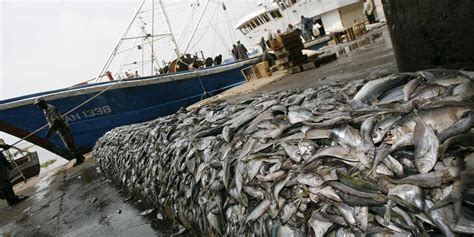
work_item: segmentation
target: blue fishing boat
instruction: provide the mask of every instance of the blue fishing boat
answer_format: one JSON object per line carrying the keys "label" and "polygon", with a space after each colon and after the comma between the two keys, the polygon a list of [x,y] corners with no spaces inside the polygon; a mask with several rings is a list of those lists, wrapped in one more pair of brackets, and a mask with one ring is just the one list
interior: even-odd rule
{"label": "blue fishing boat", "polygon": [[[70,126],[80,150],[84,153],[90,151],[97,139],[110,129],[118,126],[151,120],[155,118],[173,113],[206,97],[240,84],[245,81],[240,70],[244,67],[256,63],[257,58],[221,66],[200,70],[140,78],[126,79],[119,82],[112,81],[83,86],[40,93],[0,101],[0,131],[22,138],[46,124],[43,112],[33,104],[36,98],[41,97],[64,113],[72,109],[96,95],[102,93],[71,113],[65,116]],[[59,137],[55,135],[49,140],[45,138],[47,126],[34,134],[26,138],[26,140],[67,158],[67,150]]]}
{"label": "blue fishing boat", "polygon": [[[197,54],[181,54],[178,45],[173,36],[170,25],[161,0],[157,4],[161,9],[164,21],[168,32],[157,36],[162,38],[167,36],[175,47],[173,51],[177,58],[166,65],[166,70],[161,70],[164,65],[158,65],[158,59],[153,47],[154,35],[147,32],[154,23],[146,25],[140,15],[151,10],[143,10],[144,0],[140,4],[128,26],[103,67],[93,83],[82,83],[78,86],[28,95],[0,101],[0,130],[33,143],[68,159],[72,159],[68,154],[67,149],[58,136],[54,135],[49,139],[44,138],[48,128],[42,111],[33,104],[36,99],[41,97],[54,106],[64,115],[70,126],[76,142],[80,151],[85,153],[91,150],[97,140],[108,131],[113,128],[124,125],[148,121],[158,117],[171,114],[208,96],[213,95],[240,84],[245,81],[240,69],[258,62],[259,58],[252,58],[223,65],[210,66],[205,68],[200,65]],[[152,76],[139,77],[137,73],[131,76],[130,69],[126,69],[125,60],[120,60],[119,68],[112,73],[110,67],[115,56],[126,51],[125,58],[129,58],[131,54],[126,50],[133,49],[143,50],[148,47],[152,58],[151,62],[146,62],[151,66]],[[128,33],[133,23],[139,22],[140,28],[138,36],[130,37]],[[135,44],[124,50],[120,47],[126,41],[134,38]],[[192,33],[191,39],[195,33],[209,1],[207,1]],[[187,53],[191,40],[187,43],[184,51]],[[101,78],[110,80],[101,82]]]}

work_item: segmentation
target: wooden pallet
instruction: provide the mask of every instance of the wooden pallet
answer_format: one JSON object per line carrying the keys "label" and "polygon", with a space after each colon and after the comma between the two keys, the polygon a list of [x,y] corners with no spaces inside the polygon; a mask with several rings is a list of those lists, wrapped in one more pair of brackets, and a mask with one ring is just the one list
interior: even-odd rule
{"label": "wooden pallet", "polygon": [[301,69],[304,71],[316,68],[315,63],[314,61],[310,61],[310,62],[305,63],[301,65]]}
{"label": "wooden pallet", "polygon": [[260,78],[264,77],[268,77],[272,75],[272,73],[269,67],[269,65],[267,61],[263,61],[255,65],[256,69],[257,69],[258,73],[260,76]]}
{"label": "wooden pallet", "polygon": [[249,81],[260,78],[261,77],[255,65],[251,65],[251,66],[246,67],[242,69],[241,68],[241,72],[244,77],[246,81]]}
{"label": "wooden pallet", "polygon": [[288,69],[288,73],[290,74],[294,74],[300,72],[302,72],[303,71],[300,65],[296,66],[290,67]]}

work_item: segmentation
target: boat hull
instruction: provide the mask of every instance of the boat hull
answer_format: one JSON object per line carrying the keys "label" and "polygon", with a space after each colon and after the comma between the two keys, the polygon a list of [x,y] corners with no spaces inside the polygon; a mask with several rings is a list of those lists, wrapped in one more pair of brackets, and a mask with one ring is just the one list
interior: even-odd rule
{"label": "boat hull", "polygon": [[314,40],[304,43],[305,50],[306,49],[313,50],[317,50],[323,47],[328,45],[329,41],[331,40],[331,36],[327,35]]}
{"label": "boat hull", "polygon": [[[254,63],[257,59],[250,60],[194,72],[180,73],[155,77],[141,78],[119,82],[108,82],[93,86],[88,86],[80,88],[74,88],[47,93],[33,95],[0,102],[0,130],[19,137],[23,137],[46,124],[43,112],[33,105],[34,99],[41,96],[49,103],[55,106],[63,114],[100,93],[97,97],[65,116],[70,126],[79,150],[83,153],[89,152],[100,137],[112,128],[124,125],[148,121],[161,116],[172,114],[181,108],[192,104],[210,95],[216,94],[224,90],[244,82],[240,69]],[[73,159],[69,155],[66,148],[56,133],[48,140],[44,138],[47,131],[47,126],[25,140],[29,141],[68,159]]]}

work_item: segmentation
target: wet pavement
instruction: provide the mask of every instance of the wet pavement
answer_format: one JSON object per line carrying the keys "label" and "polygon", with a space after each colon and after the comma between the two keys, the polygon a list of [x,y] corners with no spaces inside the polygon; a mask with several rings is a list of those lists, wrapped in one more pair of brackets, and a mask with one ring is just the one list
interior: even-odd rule
{"label": "wet pavement", "polygon": [[17,194],[29,195],[30,198],[15,206],[9,207],[4,200],[0,200],[0,236],[168,236],[176,231],[170,227],[170,221],[157,220],[157,212],[152,212],[147,215],[141,215],[146,209],[145,205],[139,201],[131,199],[122,191],[103,177],[94,165],[92,159],[77,167],[72,167],[72,162],[51,172],[46,175],[32,179],[26,184],[16,185],[15,190]]}
{"label": "wet pavement", "polygon": [[[88,158],[82,166],[72,167],[72,162],[39,177],[29,180],[27,184],[19,184],[14,188],[18,194],[31,196],[28,200],[13,207],[8,207],[4,200],[0,200],[0,236],[169,236],[177,231],[169,220],[158,220],[156,211],[142,217],[141,213],[147,210],[145,204],[137,200],[130,199],[125,192],[105,179],[95,167],[92,160]],[[338,60],[314,69],[286,76],[280,76],[242,85],[224,93],[218,100],[226,100],[238,102],[250,96],[255,96],[268,91],[314,87],[332,81],[366,78],[374,78],[378,76],[397,72],[394,55],[388,32],[385,27],[369,33],[365,37],[347,44],[335,46],[333,50],[338,53]]]}

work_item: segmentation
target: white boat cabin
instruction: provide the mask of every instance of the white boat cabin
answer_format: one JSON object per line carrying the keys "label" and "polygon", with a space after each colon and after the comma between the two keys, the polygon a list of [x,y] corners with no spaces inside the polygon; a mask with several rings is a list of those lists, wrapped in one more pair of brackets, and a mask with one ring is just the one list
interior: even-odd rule
{"label": "white boat cabin", "polygon": [[351,26],[356,23],[367,21],[363,11],[363,1],[357,0],[274,0],[270,3],[262,3],[258,10],[247,15],[240,20],[236,26],[235,29],[240,31],[249,41],[254,46],[258,44],[262,37],[268,38],[269,34],[275,35],[279,29],[283,34],[288,28],[288,24],[294,25],[292,27],[300,28],[301,15],[310,18],[322,26],[322,33],[328,33],[340,31]]}

